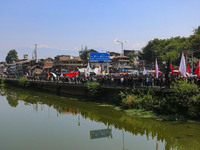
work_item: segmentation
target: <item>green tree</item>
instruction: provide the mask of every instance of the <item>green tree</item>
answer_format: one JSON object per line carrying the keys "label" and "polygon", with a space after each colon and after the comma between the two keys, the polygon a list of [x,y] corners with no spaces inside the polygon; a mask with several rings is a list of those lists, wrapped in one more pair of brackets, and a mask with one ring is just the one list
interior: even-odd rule
{"label": "green tree", "polygon": [[164,56],[163,54],[161,57],[163,61],[167,62],[170,57],[171,62],[175,62],[177,58],[181,57],[180,56],[180,53],[177,51],[173,50],[173,51],[166,52]]}
{"label": "green tree", "polygon": [[194,34],[196,35],[200,35],[200,26],[198,26],[198,28],[194,30]]}
{"label": "green tree", "polygon": [[7,55],[6,57],[6,61],[7,63],[11,63],[17,60],[18,60],[18,55],[16,50],[14,49],[12,50],[10,50]]}
{"label": "green tree", "polygon": [[169,38],[171,39],[160,39],[156,38],[148,42],[148,43],[142,50],[143,53],[142,57],[147,63],[151,63],[155,61],[156,57],[160,63],[159,65],[162,65],[163,62],[168,60],[168,58],[170,58],[174,65],[179,65],[182,51],[184,51],[187,53],[194,51],[194,57],[198,58],[199,60],[200,56],[200,52],[199,54],[200,48],[200,25],[198,28],[194,30],[194,34],[189,37],[180,37],[180,36]]}
{"label": "green tree", "polygon": [[190,36],[191,46],[192,51],[195,51],[197,52],[194,52],[194,56],[199,59],[200,57],[200,52],[199,54],[200,48],[200,25],[198,28],[194,30],[194,35],[192,35]]}
{"label": "green tree", "polygon": [[132,51],[132,52],[128,54],[129,59],[130,57],[129,61],[130,67],[131,65],[134,69],[135,65],[134,62],[135,56],[136,56],[134,51]]}

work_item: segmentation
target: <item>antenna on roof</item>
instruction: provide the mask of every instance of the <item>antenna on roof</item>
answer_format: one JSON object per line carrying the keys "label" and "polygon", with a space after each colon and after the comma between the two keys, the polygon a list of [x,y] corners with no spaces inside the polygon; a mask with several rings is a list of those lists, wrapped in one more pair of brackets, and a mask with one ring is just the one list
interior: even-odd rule
{"label": "antenna on roof", "polygon": [[35,60],[37,63],[37,44],[35,44],[35,51],[34,49],[35,56]]}
{"label": "antenna on roof", "polygon": [[34,51],[33,50],[32,55],[32,60],[34,60],[34,53],[33,55]]}
{"label": "antenna on roof", "polygon": [[86,51],[88,48],[86,44],[85,49]]}

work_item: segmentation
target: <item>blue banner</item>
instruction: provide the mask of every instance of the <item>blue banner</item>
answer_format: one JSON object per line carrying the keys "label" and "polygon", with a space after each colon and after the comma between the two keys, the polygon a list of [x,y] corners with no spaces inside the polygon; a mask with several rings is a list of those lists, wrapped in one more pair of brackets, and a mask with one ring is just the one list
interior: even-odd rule
{"label": "blue banner", "polygon": [[109,61],[110,59],[110,54],[106,53],[90,53],[90,61]]}
{"label": "blue banner", "polygon": [[111,134],[111,129],[102,129],[100,130],[96,130],[90,131],[90,139],[94,139],[98,138],[109,137]]}

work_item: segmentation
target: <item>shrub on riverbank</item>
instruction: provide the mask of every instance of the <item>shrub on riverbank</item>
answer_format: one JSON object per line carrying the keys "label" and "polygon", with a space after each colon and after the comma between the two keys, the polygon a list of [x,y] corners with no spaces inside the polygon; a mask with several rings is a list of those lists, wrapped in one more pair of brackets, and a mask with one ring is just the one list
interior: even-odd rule
{"label": "shrub on riverbank", "polygon": [[20,77],[19,81],[18,79],[19,83],[19,86],[22,87],[28,87],[29,83],[25,77]]}
{"label": "shrub on riverbank", "polygon": [[0,86],[4,88],[5,87],[5,83],[6,79],[3,77],[2,79],[1,77],[1,82]]}
{"label": "shrub on riverbank", "polygon": [[5,84],[6,79],[4,77],[2,78],[1,79],[1,84]]}
{"label": "shrub on riverbank", "polygon": [[152,110],[153,104],[154,106],[154,101],[153,96],[155,95],[152,89],[150,88],[145,89],[141,90],[140,88],[140,90],[133,88],[132,90],[128,90],[125,92],[121,92],[120,95],[122,101],[121,105],[126,108],[133,109],[140,109],[142,108],[148,110]]}
{"label": "shrub on riverbank", "polygon": [[89,92],[92,96],[97,96],[100,85],[98,82],[88,82],[87,85]]}
{"label": "shrub on riverbank", "polygon": [[140,90],[133,88],[132,90],[128,90],[120,93],[121,101],[121,105],[126,109],[143,109],[152,111],[160,115],[165,115],[176,116],[173,118],[183,118],[183,116],[187,118],[196,119],[200,116],[200,97],[199,88],[197,85],[193,84],[187,83],[187,81],[179,81],[172,83],[172,84],[170,88],[170,93],[163,93],[161,92],[157,93],[153,92],[153,90],[149,88],[145,90]]}
{"label": "shrub on riverbank", "polygon": [[167,101],[163,104],[169,107],[165,107],[166,110],[167,108],[168,113],[175,114],[180,114],[187,117],[197,119],[200,114],[200,98],[199,87],[195,84],[191,84],[186,82],[188,81],[178,81],[171,84],[171,91],[172,93],[167,95],[166,100]]}

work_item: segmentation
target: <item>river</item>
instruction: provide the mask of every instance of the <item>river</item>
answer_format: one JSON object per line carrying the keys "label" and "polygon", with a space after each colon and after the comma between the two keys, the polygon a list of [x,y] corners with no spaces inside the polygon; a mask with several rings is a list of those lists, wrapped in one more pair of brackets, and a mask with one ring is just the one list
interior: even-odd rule
{"label": "river", "polygon": [[85,99],[70,97],[65,97],[47,93],[10,87],[8,88],[2,88],[0,92],[1,93],[0,100],[0,150],[200,150],[200,124],[198,123],[170,122],[139,118],[140,117],[131,117],[122,112],[113,109],[93,102],[89,102]]}

